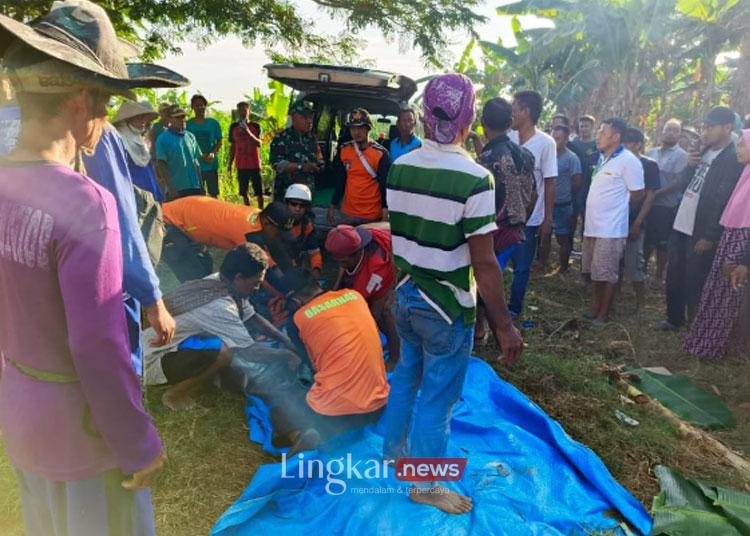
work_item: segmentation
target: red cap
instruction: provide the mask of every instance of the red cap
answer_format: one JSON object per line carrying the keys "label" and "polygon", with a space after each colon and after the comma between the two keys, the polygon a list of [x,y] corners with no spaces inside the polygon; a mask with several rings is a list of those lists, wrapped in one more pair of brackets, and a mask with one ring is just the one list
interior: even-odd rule
{"label": "red cap", "polygon": [[352,255],[369,244],[372,239],[371,233],[364,229],[355,228],[349,225],[339,225],[328,233],[325,244],[326,250],[331,254],[334,259],[341,259]]}

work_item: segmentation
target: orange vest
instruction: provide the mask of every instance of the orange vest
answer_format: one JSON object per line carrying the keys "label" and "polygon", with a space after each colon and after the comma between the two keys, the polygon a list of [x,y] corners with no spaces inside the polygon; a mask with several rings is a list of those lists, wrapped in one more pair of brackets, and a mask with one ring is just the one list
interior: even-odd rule
{"label": "orange vest", "polygon": [[[362,163],[354,146],[354,141],[344,145],[340,152],[340,159],[346,170],[346,184],[341,211],[347,215],[354,216],[368,220],[380,220],[382,215],[382,202],[380,185],[376,178],[372,177]],[[376,172],[381,158],[387,158],[386,153],[371,143],[362,153],[372,170]]]}

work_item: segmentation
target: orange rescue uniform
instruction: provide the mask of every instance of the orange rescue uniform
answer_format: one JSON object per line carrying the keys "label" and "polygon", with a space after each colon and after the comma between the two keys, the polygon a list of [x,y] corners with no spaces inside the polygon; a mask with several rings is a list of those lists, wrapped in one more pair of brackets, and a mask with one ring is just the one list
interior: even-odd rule
{"label": "orange rescue uniform", "polygon": [[353,142],[347,142],[340,150],[337,165],[337,185],[332,204],[338,204],[342,197],[341,212],[347,215],[373,221],[382,219],[382,211],[385,206],[385,185],[390,165],[390,160],[387,150],[378,144],[370,142],[368,146],[362,151],[362,155],[376,176],[372,176],[361,161]]}
{"label": "orange rescue uniform", "polygon": [[213,198],[209,196],[190,196],[171,201],[163,204],[163,214],[165,222],[179,228],[193,240],[201,244],[224,249],[232,249],[237,246],[246,243],[245,234],[261,231],[260,209],[231,203]]}
{"label": "orange rescue uniform", "polygon": [[305,398],[310,407],[319,414],[331,416],[368,413],[378,410],[386,404],[390,387],[387,381],[381,342],[377,327],[364,298],[353,289],[326,292],[313,299],[295,313],[294,320],[315,371],[314,384]]}

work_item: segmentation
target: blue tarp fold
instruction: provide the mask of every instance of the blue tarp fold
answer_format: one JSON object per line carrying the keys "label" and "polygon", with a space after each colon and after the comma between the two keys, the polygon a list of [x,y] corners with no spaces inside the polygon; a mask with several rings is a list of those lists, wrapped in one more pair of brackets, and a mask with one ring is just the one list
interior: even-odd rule
{"label": "blue tarp fold", "polygon": [[[588,448],[572,440],[558,424],[513,386],[499,378],[491,367],[481,360],[473,358],[469,367],[462,397],[454,409],[448,457],[468,458],[468,463],[462,479],[446,486],[473,497],[474,509],[469,515],[450,516],[437,510],[412,503],[405,497],[409,484],[395,479],[392,469],[384,479],[374,469],[381,458],[382,438],[378,425],[355,431],[331,440],[314,452],[307,452],[281,463],[261,466],[243,494],[221,517],[211,533],[216,536],[271,534],[353,534],[358,536],[379,535],[565,535],[618,530],[619,522],[612,516],[615,511],[640,533],[649,534],[652,521],[643,506],[613,478],[599,458]],[[247,405],[251,439],[260,443],[270,452],[279,453],[270,445],[271,429],[267,408],[256,399]],[[335,475],[345,464],[348,454],[354,464],[359,460],[358,473]],[[310,460],[318,460],[313,476],[298,477],[300,463],[304,469]],[[318,473],[320,466],[330,469],[330,473]],[[361,475],[369,467],[370,474]]]}

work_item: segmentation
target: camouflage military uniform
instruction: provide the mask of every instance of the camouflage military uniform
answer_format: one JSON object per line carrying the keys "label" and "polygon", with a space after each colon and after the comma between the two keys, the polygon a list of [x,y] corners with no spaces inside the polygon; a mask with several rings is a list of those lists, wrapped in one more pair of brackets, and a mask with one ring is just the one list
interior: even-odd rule
{"label": "camouflage military uniform", "polygon": [[296,171],[291,174],[278,171],[291,163],[304,164],[310,162],[316,163],[323,158],[315,136],[312,132],[302,135],[290,126],[275,136],[271,143],[270,150],[270,162],[276,173],[274,188],[275,195],[282,196],[290,184],[298,183],[306,184],[313,192],[315,185],[315,174],[301,171]]}

